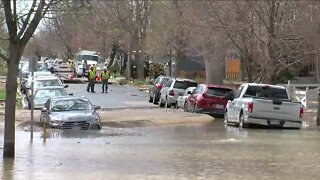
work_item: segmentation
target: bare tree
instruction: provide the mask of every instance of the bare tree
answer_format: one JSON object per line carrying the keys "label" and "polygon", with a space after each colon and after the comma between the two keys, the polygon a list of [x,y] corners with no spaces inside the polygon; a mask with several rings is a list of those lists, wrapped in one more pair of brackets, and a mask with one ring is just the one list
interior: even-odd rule
{"label": "bare tree", "polygon": [[41,20],[46,14],[51,6],[59,1],[51,0],[48,1],[44,0],[33,0],[32,4],[30,8],[26,14],[19,14],[17,10],[17,1],[15,0],[10,1],[2,0],[2,7],[5,13],[5,17],[8,33],[8,55],[0,54],[0,57],[6,61],[8,70],[7,77],[6,85],[5,118],[4,146],[3,157],[7,158],[13,158],[15,155],[15,111],[17,86],[18,66],[21,57],[25,47],[29,40],[33,35]]}

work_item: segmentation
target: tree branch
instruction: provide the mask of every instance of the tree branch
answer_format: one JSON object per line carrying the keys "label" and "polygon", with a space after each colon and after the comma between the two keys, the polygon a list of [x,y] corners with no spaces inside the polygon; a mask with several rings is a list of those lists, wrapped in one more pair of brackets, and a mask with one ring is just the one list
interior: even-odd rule
{"label": "tree branch", "polygon": [[18,38],[19,40],[24,33],[26,29],[32,14],[33,14],[35,6],[36,6],[36,1],[38,0],[33,0],[32,6],[28,14],[27,15],[26,19],[23,21],[22,27],[19,32],[17,36],[17,40]]}
{"label": "tree branch", "polygon": [[[14,20],[13,13],[12,15],[11,1],[5,0],[1,0],[2,3],[5,11],[5,14],[6,22],[9,34],[9,38],[13,40],[14,40],[15,36],[16,38],[17,32],[17,28],[16,24]],[[15,1],[17,0],[13,0]]]}
{"label": "tree branch", "polygon": [[0,58],[1,58],[7,62],[9,61],[9,58],[4,55],[5,54],[0,53]]}

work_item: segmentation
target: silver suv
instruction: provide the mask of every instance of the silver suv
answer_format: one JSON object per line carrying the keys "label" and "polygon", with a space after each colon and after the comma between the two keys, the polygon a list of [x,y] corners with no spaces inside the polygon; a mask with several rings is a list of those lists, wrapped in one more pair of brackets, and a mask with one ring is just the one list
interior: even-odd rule
{"label": "silver suv", "polygon": [[173,78],[169,80],[161,90],[160,93],[159,106],[162,107],[166,106],[167,107],[176,106],[177,104],[177,97],[183,95],[186,89],[190,87],[197,87],[197,85],[198,85],[196,81],[189,79],[175,79]]}

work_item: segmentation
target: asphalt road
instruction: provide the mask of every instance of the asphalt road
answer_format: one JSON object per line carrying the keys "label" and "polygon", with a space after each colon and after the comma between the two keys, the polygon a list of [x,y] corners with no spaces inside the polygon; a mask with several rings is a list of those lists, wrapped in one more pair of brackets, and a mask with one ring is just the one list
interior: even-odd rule
{"label": "asphalt road", "polygon": [[102,89],[101,90],[102,85],[101,84],[97,84],[95,85],[95,89],[96,93],[90,93],[86,91],[87,85],[88,84],[68,84],[69,86],[67,89],[69,93],[73,93],[75,97],[76,96],[84,96],[90,99],[91,102],[95,105],[99,105],[103,108],[108,108],[106,109],[113,108],[150,108],[154,107],[154,105],[150,103],[148,103],[149,97],[148,99],[148,94],[146,92],[140,91],[136,88],[128,85],[109,85],[109,93],[101,93]]}

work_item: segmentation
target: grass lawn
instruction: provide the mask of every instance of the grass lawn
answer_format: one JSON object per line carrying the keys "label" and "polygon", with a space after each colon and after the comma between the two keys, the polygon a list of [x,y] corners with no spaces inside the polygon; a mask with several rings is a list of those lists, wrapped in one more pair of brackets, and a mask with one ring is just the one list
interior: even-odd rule
{"label": "grass lawn", "polygon": [[5,99],[6,95],[5,89],[1,88],[0,89],[0,100],[1,100]]}

